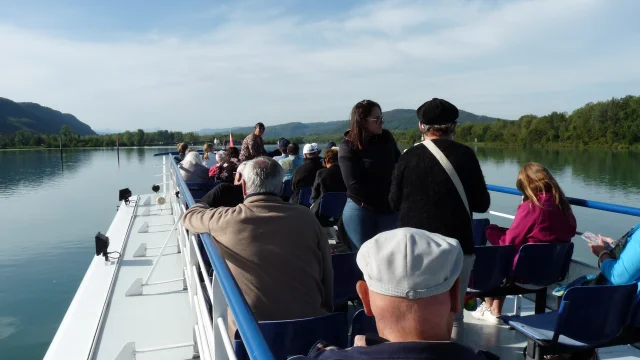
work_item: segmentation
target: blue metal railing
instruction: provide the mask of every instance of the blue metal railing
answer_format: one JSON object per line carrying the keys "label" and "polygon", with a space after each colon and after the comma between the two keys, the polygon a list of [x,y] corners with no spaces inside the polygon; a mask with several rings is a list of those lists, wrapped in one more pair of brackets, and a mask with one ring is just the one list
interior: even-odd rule
{"label": "blue metal railing", "polygon": [[[611,212],[640,217],[640,208],[613,204],[609,203],[595,201],[576,198],[567,197],[568,202],[573,205],[604,211]],[[487,185],[488,190],[503,193],[521,196],[523,195],[518,189],[493,185]]]}
{"label": "blue metal railing", "polygon": [[[230,271],[226,262],[219,253],[209,233],[202,233],[200,235],[204,247],[219,283],[228,305],[235,319],[239,331],[248,354],[252,360],[275,360],[259,328],[256,320],[246,300],[238,286],[236,281]],[[196,205],[192,196],[180,174],[177,164],[173,161],[168,161],[175,171],[177,184],[181,195],[185,200],[189,207]]]}

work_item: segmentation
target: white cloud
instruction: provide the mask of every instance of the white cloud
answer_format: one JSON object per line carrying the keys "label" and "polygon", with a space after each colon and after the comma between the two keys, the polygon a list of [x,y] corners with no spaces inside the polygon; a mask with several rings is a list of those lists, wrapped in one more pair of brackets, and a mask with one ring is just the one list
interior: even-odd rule
{"label": "white cloud", "polygon": [[524,113],[543,113],[555,110],[570,110],[586,102],[622,95],[640,85],[640,70],[634,65],[640,57],[640,49],[629,45],[639,43],[640,26],[624,19],[637,12],[640,3],[618,0],[615,7],[605,0],[475,1],[424,2],[395,0],[369,4],[344,14],[311,20],[276,7],[268,10],[221,7],[200,15],[216,22],[214,29],[189,37],[155,31],[117,40],[83,40],[54,36],[33,30],[0,24],[0,95],[18,101],[34,101],[75,115],[95,128],[147,128],[156,126],[184,130],[254,124],[257,120],[273,124],[292,121],[326,121],[346,118],[352,105],[363,98],[374,98],[386,108],[415,108],[426,99],[436,96],[447,98],[467,111],[513,119]]}

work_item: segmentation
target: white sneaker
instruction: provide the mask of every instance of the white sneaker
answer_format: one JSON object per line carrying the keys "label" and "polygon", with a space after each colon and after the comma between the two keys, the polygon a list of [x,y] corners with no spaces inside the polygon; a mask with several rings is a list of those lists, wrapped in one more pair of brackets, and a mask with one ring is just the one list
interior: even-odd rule
{"label": "white sneaker", "polygon": [[471,315],[477,319],[482,320],[494,325],[499,325],[501,324],[501,320],[496,316],[494,316],[491,312],[490,308],[484,303],[475,311]]}
{"label": "white sneaker", "polygon": [[484,312],[489,311],[489,309],[484,301],[482,304],[481,303],[473,313],[472,311],[472,316],[477,319],[484,320],[484,315],[483,317]]}

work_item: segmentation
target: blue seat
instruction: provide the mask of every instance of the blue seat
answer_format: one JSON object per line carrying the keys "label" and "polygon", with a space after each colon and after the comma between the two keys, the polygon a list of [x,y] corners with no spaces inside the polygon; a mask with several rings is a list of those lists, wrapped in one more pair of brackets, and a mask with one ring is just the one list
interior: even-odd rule
{"label": "blue seat", "polygon": [[475,246],[475,252],[476,258],[473,267],[472,274],[470,279],[469,288],[474,292],[485,292],[499,287],[505,284],[505,280],[511,279],[513,261],[515,254],[515,246],[511,245],[503,246]]}
{"label": "blue seat", "polygon": [[339,253],[331,255],[334,277],[334,306],[338,306],[346,303],[350,301],[359,299],[356,289],[356,284],[359,280],[363,280],[363,275],[356,262],[356,257],[357,253]]}
{"label": "blue seat", "polygon": [[319,205],[319,215],[329,218],[335,219],[336,223],[341,217],[345,206],[346,205],[347,197],[345,192],[326,192],[321,195]]}
{"label": "blue seat", "polygon": [[474,246],[486,246],[487,242],[486,232],[485,231],[486,227],[490,224],[490,220],[486,218],[480,219],[473,219],[472,224]]}
{"label": "blue seat", "polygon": [[308,207],[310,207],[311,206],[313,202],[311,198],[312,192],[312,187],[308,186],[307,187],[303,187],[299,190],[298,195],[298,204]]}
{"label": "blue seat", "polygon": [[282,185],[281,196],[284,200],[288,201],[291,197],[293,194],[292,186],[291,184],[291,180],[284,180]]}
{"label": "blue seat", "polygon": [[352,320],[351,335],[349,341],[349,346],[353,346],[356,335],[362,335],[373,334],[378,335],[375,318],[371,316],[366,315],[364,309],[359,309],[354,315]]}
{"label": "blue seat", "polygon": [[[345,313],[333,313],[325,315],[309,318],[292,320],[274,321],[267,321],[259,322],[258,325],[275,359],[282,360],[298,355],[307,355],[315,343],[319,340],[324,340],[330,344],[342,348],[346,348],[348,344],[348,321]],[[234,349],[238,360],[250,360],[237,329],[234,338]]]}
{"label": "blue seat", "polygon": [[542,314],[519,317],[502,316],[502,318],[508,325],[529,338],[526,354],[528,359],[540,359],[546,355],[559,354],[598,348],[614,340],[622,331],[628,323],[633,302],[636,295],[637,283],[627,285],[574,287],[567,290],[562,299],[559,310]]}
{"label": "blue seat", "polygon": [[212,189],[220,183],[219,181],[214,181],[216,182],[210,181],[212,182],[187,182],[186,184],[192,196],[196,202],[198,201]]}
{"label": "blue seat", "polygon": [[544,287],[552,285],[565,279],[569,269],[574,247],[574,243],[560,243],[558,244],[527,244],[521,247],[515,267],[513,271],[513,281],[515,282]]}

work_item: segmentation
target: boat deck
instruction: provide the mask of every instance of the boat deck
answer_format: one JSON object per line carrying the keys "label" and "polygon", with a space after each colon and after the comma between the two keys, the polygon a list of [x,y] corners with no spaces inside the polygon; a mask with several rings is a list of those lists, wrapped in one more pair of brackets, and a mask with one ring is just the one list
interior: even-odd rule
{"label": "boat deck", "polygon": [[[122,256],[111,299],[94,358],[98,360],[114,360],[126,343],[135,342],[136,350],[193,342],[192,329],[193,325],[187,289],[182,280],[154,285],[147,285],[142,288],[142,295],[128,297],[126,293],[135,281],[147,277],[154,263],[158,263],[149,282],[157,282],[182,278],[182,256],[178,252],[176,231],[171,232],[174,222],[170,204],[165,204],[162,208],[154,205],[138,205],[137,214],[141,214],[148,209],[150,213],[162,213],[167,215],[136,216],[125,248]],[[136,353],[136,359],[189,359],[194,355],[193,346],[184,347],[150,352]],[[134,257],[135,252],[143,243],[149,248],[162,246],[169,235],[168,246],[160,260],[156,258],[161,249],[148,249],[144,257]],[[147,232],[138,232],[145,224],[149,224]],[[146,199],[149,195],[140,197]]]}

